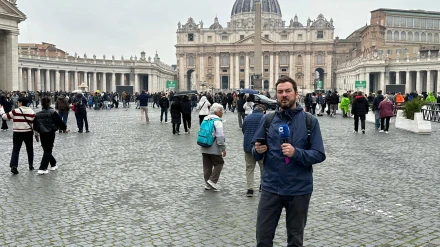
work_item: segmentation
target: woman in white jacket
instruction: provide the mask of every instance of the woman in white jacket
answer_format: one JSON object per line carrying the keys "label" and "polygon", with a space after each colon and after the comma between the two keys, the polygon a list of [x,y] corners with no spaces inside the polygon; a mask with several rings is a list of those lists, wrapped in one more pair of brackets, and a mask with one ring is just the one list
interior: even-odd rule
{"label": "woman in white jacket", "polygon": [[204,118],[209,115],[209,109],[211,105],[206,96],[202,96],[202,97],[199,102],[197,106],[197,110],[199,111],[199,124],[201,124],[202,123]]}
{"label": "woman in white jacket", "polygon": [[247,116],[251,114],[252,114],[254,105],[254,102],[252,102],[252,97],[249,96],[246,101],[247,101],[243,106],[243,107],[245,111],[245,116]]}

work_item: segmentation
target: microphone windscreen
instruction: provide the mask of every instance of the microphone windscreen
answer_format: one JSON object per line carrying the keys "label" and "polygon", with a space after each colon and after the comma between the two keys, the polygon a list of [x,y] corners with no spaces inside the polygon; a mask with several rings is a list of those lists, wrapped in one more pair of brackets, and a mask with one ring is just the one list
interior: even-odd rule
{"label": "microphone windscreen", "polygon": [[283,124],[279,126],[279,133],[280,139],[289,139],[290,137],[290,133],[289,126],[287,124]]}

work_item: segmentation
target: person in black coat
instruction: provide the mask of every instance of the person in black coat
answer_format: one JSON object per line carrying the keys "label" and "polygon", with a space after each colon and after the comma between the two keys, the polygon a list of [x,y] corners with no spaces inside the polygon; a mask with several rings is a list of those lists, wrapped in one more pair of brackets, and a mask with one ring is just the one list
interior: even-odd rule
{"label": "person in black coat", "polygon": [[[2,105],[5,113],[9,113],[12,109],[12,104],[7,100],[5,95],[2,94],[0,97],[0,105]],[[1,129],[2,131],[6,131],[8,130],[8,126],[6,120],[2,119],[2,124]]]}
{"label": "person in black coat", "polygon": [[181,105],[183,123],[185,131],[186,134],[190,134],[191,124],[191,120],[192,104],[190,99],[189,96],[185,95],[183,99],[183,101]]}
{"label": "person in black coat", "polygon": [[172,120],[173,134],[176,134],[180,135],[180,131],[181,119],[182,106],[180,102],[180,98],[178,97],[174,97],[174,100],[172,104],[171,103],[170,111]]}
{"label": "person in black coat", "polygon": [[362,92],[358,92],[352,104],[352,113],[354,116],[354,133],[358,133],[359,121],[360,118],[361,122],[362,133],[365,134],[365,124],[366,114],[368,113],[369,109],[369,105],[367,99],[364,97]]}

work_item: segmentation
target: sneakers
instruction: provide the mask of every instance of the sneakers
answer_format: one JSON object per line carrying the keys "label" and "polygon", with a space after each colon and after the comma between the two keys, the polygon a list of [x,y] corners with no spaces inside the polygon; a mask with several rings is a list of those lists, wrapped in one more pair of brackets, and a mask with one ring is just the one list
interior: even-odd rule
{"label": "sneakers", "polygon": [[253,197],[253,190],[249,190],[248,188],[246,195],[248,197]]}
{"label": "sneakers", "polygon": [[34,169],[33,165],[32,167],[31,165],[29,168],[30,171],[33,171]]}
{"label": "sneakers", "polygon": [[388,134],[388,131],[385,131],[386,134]]}
{"label": "sneakers", "polygon": [[46,170],[38,170],[37,174],[40,175],[48,174],[50,172]]}
{"label": "sneakers", "polygon": [[212,182],[214,181],[208,180],[207,183],[214,189],[218,189],[217,185],[215,184],[217,183]]}
{"label": "sneakers", "polygon": [[19,174],[19,173],[17,169],[17,167],[11,167],[11,171],[14,175]]}
{"label": "sneakers", "polygon": [[363,128],[362,133],[363,134],[365,134],[365,130]]}
{"label": "sneakers", "polygon": [[356,134],[359,132],[355,130],[352,132]]}
{"label": "sneakers", "polygon": [[48,168],[48,170],[53,171],[57,170],[58,168],[58,166],[56,165],[54,166],[52,166]]}
{"label": "sneakers", "polygon": [[90,133],[90,131],[88,130],[86,130],[86,133]]}
{"label": "sneakers", "polygon": [[205,190],[212,190],[213,189],[209,184],[205,184]]}
{"label": "sneakers", "polygon": [[383,133],[384,131],[385,130],[380,130],[379,133]]}

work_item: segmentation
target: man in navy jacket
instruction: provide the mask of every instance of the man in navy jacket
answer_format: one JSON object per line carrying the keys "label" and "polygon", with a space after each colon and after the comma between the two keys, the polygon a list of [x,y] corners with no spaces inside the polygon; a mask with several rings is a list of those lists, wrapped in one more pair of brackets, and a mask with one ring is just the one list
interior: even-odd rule
{"label": "man in navy jacket", "polygon": [[141,111],[141,122],[143,122],[143,115],[145,115],[146,123],[149,123],[148,108],[148,101],[151,96],[144,91],[146,90],[142,90],[141,94],[138,96],[139,104]]}
{"label": "man in navy jacket", "polygon": [[[262,119],[252,141],[255,145],[251,151],[256,161],[264,159],[264,169],[261,195],[258,210],[256,232],[257,246],[273,246],[273,241],[277,225],[284,206],[286,210],[286,224],[288,239],[288,246],[303,246],[303,238],[307,217],[308,209],[313,187],[312,165],[323,162],[326,158],[319,124],[316,118],[312,118],[310,138],[309,139],[306,121],[306,115],[302,107],[296,104],[298,93],[296,81],[289,77],[281,77],[276,84],[278,108],[266,134],[265,124],[267,115]],[[287,143],[283,143],[279,135],[279,128],[281,124],[288,124],[290,131],[290,137]],[[257,138],[266,138],[267,145],[256,142]]]}

